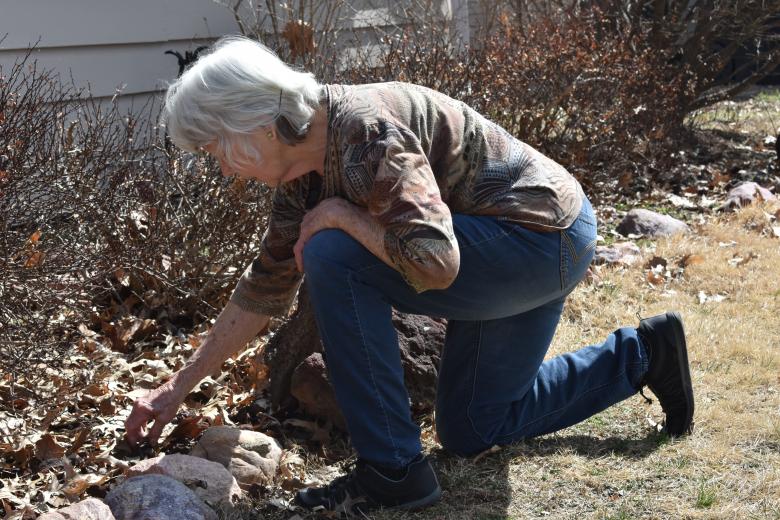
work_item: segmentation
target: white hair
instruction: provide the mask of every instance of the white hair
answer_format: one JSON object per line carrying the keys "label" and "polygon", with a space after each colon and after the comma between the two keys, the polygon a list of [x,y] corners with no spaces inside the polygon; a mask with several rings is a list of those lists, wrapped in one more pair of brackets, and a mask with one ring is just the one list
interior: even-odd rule
{"label": "white hair", "polygon": [[234,167],[244,162],[237,159],[237,151],[251,162],[259,162],[261,158],[249,136],[260,128],[274,124],[280,139],[291,146],[305,138],[323,89],[312,74],[292,69],[261,43],[239,36],[230,36],[219,39],[207,54],[203,55],[167,89],[161,121],[173,142],[180,148],[194,152],[202,147],[215,142],[229,164]]}

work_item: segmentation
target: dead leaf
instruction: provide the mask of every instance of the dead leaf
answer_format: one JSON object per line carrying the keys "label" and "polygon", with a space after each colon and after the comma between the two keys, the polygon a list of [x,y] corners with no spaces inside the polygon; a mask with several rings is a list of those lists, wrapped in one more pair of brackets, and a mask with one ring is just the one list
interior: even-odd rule
{"label": "dead leaf", "polygon": [[157,326],[154,320],[128,317],[121,320],[117,323],[102,323],[101,327],[104,333],[109,339],[111,343],[112,350],[123,353],[127,353],[129,344],[133,341],[143,339],[156,330]]}
{"label": "dead leaf", "polygon": [[57,406],[50,409],[46,414],[39,425],[39,429],[42,431],[46,431],[54,420],[60,416],[62,411],[63,406]]}
{"label": "dead leaf", "polygon": [[203,415],[196,415],[191,417],[187,417],[177,424],[167,437],[165,441],[166,445],[176,440],[191,440],[197,438],[204,430],[208,428],[208,424],[202,423]]}
{"label": "dead leaf", "polygon": [[107,475],[85,474],[87,475],[76,475],[63,486],[59,489],[72,500],[80,498],[83,493],[87,491],[87,489],[93,486],[98,486],[104,483],[108,480],[109,476]]}
{"label": "dead leaf", "polygon": [[100,401],[98,407],[101,415],[105,417],[112,417],[116,411],[116,406],[113,404],[111,396],[107,398]]}
{"label": "dead leaf", "polygon": [[501,450],[501,447],[497,445],[494,445],[488,449],[483,451],[475,456],[471,462],[476,463],[482,459]]}
{"label": "dead leaf", "polygon": [[37,267],[41,265],[45,257],[45,253],[40,251],[33,251],[27,260],[24,265],[25,268],[32,268]]}
{"label": "dead leaf", "polygon": [[630,187],[632,181],[634,176],[632,172],[628,171],[621,175],[619,178],[617,185],[618,188],[626,189],[626,188]]}
{"label": "dead leaf", "polygon": [[647,272],[647,281],[652,285],[660,285],[664,284],[665,280],[664,276],[663,276],[652,270]]}
{"label": "dead leaf", "polygon": [[91,432],[91,428],[83,427],[78,432],[70,447],[67,449],[66,454],[70,455],[77,452],[84,444],[88,438]]}
{"label": "dead leaf", "polygon": [[705,259],[702,255],[696,254],[685,254],[678,262],[678,267],[687,267],[691,265],[695,265],[704,263]]}
{"label": "dead leaf", "polygon": [[719,172],[715,172],[710,183],[710,187],[713,188],[721,184],[726,184],[731,181],[731,175],[727,174],[722,174]]}
{"label": "dead leaf", "polygon": [[100,397],[106,395],[109,391],[108,386],[104,383],[94,383],[84,388],[83,393],[94,397]]}
{"label": "dead leaf", "polygon": [[122,285],[126,287],[130,287],[130,278],[124,269],[120,267],[114,271],[114,276],[118,282]]}
{"label": "dead leaf", "polygon": [[21,469],[26,469],[29,465],[30,462],[33,457],[35,451],[35,447],[31,444],[27,443],[21,447],[12,452],[12,456],[15,461],[17,466]]}
{"label": "dead leaf", "polygon": [[313,53],[315,48],[314,33],[313,27],[308,23],[302,20],[291,20],[286,24],[284,29],[281,34],[287,42],[289,46],[292,60],[293,61],[300,57]]}
{"label": "dead leaf", "polygon": [[51,459],[60,459],[65,453],[65,449],[57,443],[53,435],[46,433],[35,444],[35,457],[39,460],[43,461]]}
{"label": "dead leaf", "polygon": [[42,234],[41,230],[37,230],[29,237],[28,242],[29,245],[33,245],[37,243],[39,241]]}

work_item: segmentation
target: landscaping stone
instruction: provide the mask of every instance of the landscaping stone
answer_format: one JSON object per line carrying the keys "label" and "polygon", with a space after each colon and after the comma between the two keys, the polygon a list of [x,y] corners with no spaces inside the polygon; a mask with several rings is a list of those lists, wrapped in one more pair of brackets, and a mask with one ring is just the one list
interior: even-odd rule
{"label": "landscaping stone", "polygon": [[744,182],[728,192],[726,199],[720,210],[734,210],[751,204],[760,200],[768,201],[777,199],[775,195],[767,189],[754,182]]}
{"label": "landscaping stone", "polygon": [[110,508],[116,520],[217,520],[217,514],[201,501],[196,494],[183,484],[177,480],[164,475],[151,474],[131,478],[119,485],[106,496],[105,501]]}
{"label": "landscaping stone", "polygon": [[[398,334],[400,352],[406,386],[408,390],[412,407],[415,412],[428,412],[434,409],[440,353],[443,347],[446,328],[445,322],[425,316],[398,313],[393,311],[393,324]],[[291,380],[291,394],[297,399],[301,408],[315,417],[328,421],[343,429],[345,424],[333,391],[328,381],[327,373],[322,355],[315,352],[298,365]]]}
{"label": "landscaping stone", "polygon": [[274,438],[259,432],[244,430],[228,426],[212,426],[205,431],[191,452],[192,456],[199,457],[219,464],[228,470],[233,476],[241,487],[247,488],[255,484],[266,485],[272,483],[275,477],[282,454],[282,449]]}
{"label": "landscaping stone", "polygon": [[39,517],[39,520],[116,520],[108,505],[95,498],[89,498],[80,502],[61,509],[44,514]]}
{"label": "landscaping stone", "polygon": [[630,234],[641,235],[654,238],[674,235],[680,233],[689,233],[690,229],[687,224],[670,216],[644,209],[631,209],[617,227],[617,232],[625,236],[629,236]]}
{"label": "landscaping stone", "polygon": [[620,242],[607,246],[597,246],[593,260],[594,264],[623,265],[632,265],[639,261],[641,257],[641,250],[634,242]]}
{"label": "landscaping stone", "polygon": [[336,400],[334,392],[329,382],[324,360],[321,353],[314,353],[307,357],[295,370],[291,379],[291,393],[298,401],[300,408],[306,413],[313,416],[330,420],[334,425],[342,430],[346,430],[346,423]]}
{"label": "landscaping stone", "polygon": [[235,479],[225,467],[217,462],[194,456],[179,454],[163,455],[142,461],[133,466],[126,471],[126,475],[130,477],[148,474],[159,474],[173,478],[187,486],[202,500],[210,505],[229,509],[241,497],[242,492]]}

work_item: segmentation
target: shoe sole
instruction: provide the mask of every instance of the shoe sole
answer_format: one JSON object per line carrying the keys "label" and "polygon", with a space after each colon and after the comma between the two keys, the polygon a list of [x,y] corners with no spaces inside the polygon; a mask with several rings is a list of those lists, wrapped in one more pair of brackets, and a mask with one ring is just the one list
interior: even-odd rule
{"label": "shoe sole", "polygon": [[675,436],[686,434],[690,434],[693,430],[694,400],[690,370],[684,328],[681,316],[678,312],[666,312],[669,323],[673,324],[674,343],[677,353],[677,358],[683,386],[688,412],[684,425],[683,431],[679,433],[669,434]]}
{"label": "shoe sole", "polygon": [[434,504],[440,500],[442,492],[440,486],[436,486],[438,487],[430,494],[424,498],[389,508],[384,509],[397,510],[412,511],[424,508]]}
{"label": "shoe sole", "polygon": [[411,512],[423,509],[434,504],[440,500],[442,492],[440,486],[438,486],[432,493],[425,497],[417,500],[393,506],[384,506],[371,508],[365,511],[359,511],[364,515],[372,512],[381,511],[407,511]]}

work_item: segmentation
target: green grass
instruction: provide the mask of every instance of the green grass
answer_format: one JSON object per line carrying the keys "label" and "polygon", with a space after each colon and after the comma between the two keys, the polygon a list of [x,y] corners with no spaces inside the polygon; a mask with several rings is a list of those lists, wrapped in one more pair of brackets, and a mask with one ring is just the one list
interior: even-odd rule
{"label": "green grass", "polygon": [[698,488],[696,503],[696,508],[708,508],[712,506],[715,502],[717,494],[716,489],[705,482],[701,482]]}

